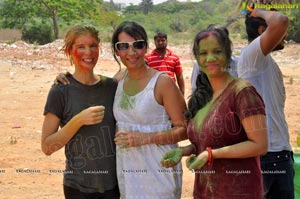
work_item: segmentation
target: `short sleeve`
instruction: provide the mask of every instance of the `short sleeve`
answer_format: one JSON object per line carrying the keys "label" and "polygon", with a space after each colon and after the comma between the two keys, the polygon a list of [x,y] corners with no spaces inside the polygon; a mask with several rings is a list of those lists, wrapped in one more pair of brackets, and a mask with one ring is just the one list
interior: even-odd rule
{"label": "short sleeve", "polygon": [[176,54],[176,61],[174,62],[176,62],[175,66],[174,70],[175,68],[175,72],[176,74],[184,72],[183,71],[183,69],[181,65],[180,59]]}
{"label": "short sleeve", "polygon": [[47,100],[45,105],[44,112],[43,114],[46,115],[47,113],[51,113],[55,115],[59,118],[62,119],[63,117],[63,112],[65,103],[65,99],[63,93],[63,89],[64,85],[58,84],[60,85],[53,85],[50,90],[48,94]]}
{"label": "short sleeve", "polygon": [[263,100],[259,94],[253,86],[249,85],[250,86],[245,87],[238,92],[236,96],[236,110],[240,120],[242,120],[247,117],[254,115],[266,115],[265,110],[265,106]]}
{"label": "short sleeve", "polygon": [[238,65],[237,70],[238,76],[239,78],[248,79],[252,77],[254,77],[263,72],[269,66],[266,63],[265,55],[263,53],[260,44],[260,37],[258,37],[254,40],[248,45],[242,49],[241,54],[238,59]]}

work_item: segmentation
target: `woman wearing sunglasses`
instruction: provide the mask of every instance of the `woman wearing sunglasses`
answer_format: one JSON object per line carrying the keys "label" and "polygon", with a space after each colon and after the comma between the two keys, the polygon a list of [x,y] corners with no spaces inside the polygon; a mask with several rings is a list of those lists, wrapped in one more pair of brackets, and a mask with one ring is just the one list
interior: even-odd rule
{"label": "woman wearing sunglasses", "polygon": [[183,114],[186,109],[185,99],[177,87],[169,76],[154,69],[149,68],[145,61],[145,56],[148,46],[148,38],[144,28],[135,22],[125,21],[118,26],[112,36],[112,50],[116,60],[120,65],[120,61],[126,66],[126,70],[119,82],[115,97],[113,112],[117,122],[117,132],[115,138],[115,142],[117,146],[117,174],[120,191],[122,199],[141,198],[158,198],[179,199],[181,195],[182,171],[180,164],[172,168],[166,169],[161,166],[160,161],[163,154],[169,150],[177,147],[177,142],[187,138]]}

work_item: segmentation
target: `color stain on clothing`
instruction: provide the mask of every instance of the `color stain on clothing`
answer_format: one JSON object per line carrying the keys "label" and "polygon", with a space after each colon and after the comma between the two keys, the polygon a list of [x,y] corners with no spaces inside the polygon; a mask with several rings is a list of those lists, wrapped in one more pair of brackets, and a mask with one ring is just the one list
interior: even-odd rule
{"label": "color stain on clothing", "polygon": [[130,96],[123,92],[121,94],[120,108],[121,108],[125,110],[129,110],[133,109],[133,106],[134,108],[136,102],[136,98],[134,96]]}
{"label": "color stain on clothing", "polygon": [[198,111],[194,119],[195,123],[196,132],[200,132],[199,131],[201,128],[204,120],[209,113],[210,109],[211,111],[212,104],[213,106],[212,100],[208,102],[203,108]]}
{"label": "color stain on clothing", "polygon": [[124,85],[124,89],[122,93],[121,92],[121,97],[120,106],[122,109],[127,110],[133,109],[134,106],[135,108],[136,100],[136,96],[141,90],[138,85],[138,81],[136,80],[128,80],[126,83],[126,89]]}

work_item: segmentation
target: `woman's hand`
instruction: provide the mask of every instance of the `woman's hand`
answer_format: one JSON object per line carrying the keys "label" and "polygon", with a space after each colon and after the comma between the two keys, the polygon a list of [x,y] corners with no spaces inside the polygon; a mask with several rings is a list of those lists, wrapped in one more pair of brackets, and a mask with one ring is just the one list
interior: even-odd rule
{"label": "woman's hand", "polygon": [[167,168],[173,167],[178,164],[181,160],[183,155],[183,150],[179,148],[175,148],[177,149],[173,149],[167,152],[166,152],[161,161],[162,166],[166,167]]}
{"label": "woman's hand", "polygon": [[204,151],[197,156],[197,157],[193,155],[186,159],[186,164],[187,168],[191,169],[189,170],[197,169],[201,169],[208,161],[208,151],[204,150],[206,151]]}
{"label": "woman's hand", "polygon": [[61,83],[65,85],[70,84],[70,82],[67,77],[67,75],[71,74],[68,72],[66,74],[62,73],[60,73],[57,75],[55,80],[54,81],[55,86],[56,84]]}
{"label": "woman's hand", "polygon": [[123,146],[123,148],[134,147],[150,144],[151,137],[150,139],[150,134],[137,132],[133,131],[118,131],[115,136],[115,138],[114,140],[117,146],[118,145]]}
{"label": "woman's hand", "polygon": [[93,106],[83,110],[78,115],[81,119],[83,125],[93,125],[99,123],[101,123],[104,117],[105,111],[105,107],[100,105],[101,106]]}

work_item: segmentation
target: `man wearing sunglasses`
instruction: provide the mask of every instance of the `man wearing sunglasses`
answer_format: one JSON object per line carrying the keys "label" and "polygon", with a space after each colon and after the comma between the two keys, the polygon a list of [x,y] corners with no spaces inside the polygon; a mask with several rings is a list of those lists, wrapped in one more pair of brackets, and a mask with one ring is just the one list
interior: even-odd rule
{"label": "man wearing sunglasses", "polygon": [[177,81],[178,86],[183,95],[184,95],[185,91],[185,87],[183,75],[183,71],[180,60],[179,56],[175,54],[169,49],[167,47],[167,34],[159,32],[154,36],[154,42],[156,47],[151,53],[146,55],[145,58],[149,66],[150,67],[163,72],[167,73],[173,80],[175,82]]}

